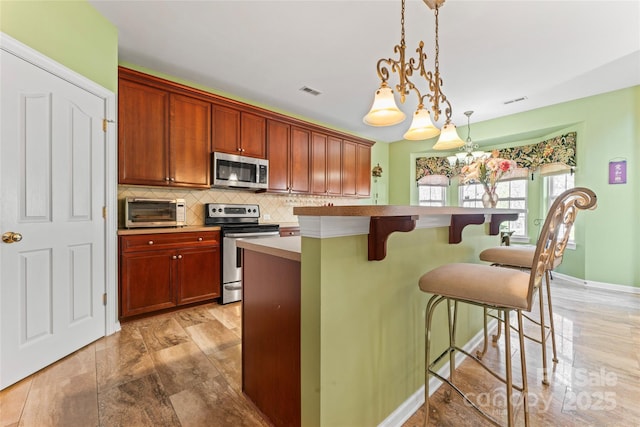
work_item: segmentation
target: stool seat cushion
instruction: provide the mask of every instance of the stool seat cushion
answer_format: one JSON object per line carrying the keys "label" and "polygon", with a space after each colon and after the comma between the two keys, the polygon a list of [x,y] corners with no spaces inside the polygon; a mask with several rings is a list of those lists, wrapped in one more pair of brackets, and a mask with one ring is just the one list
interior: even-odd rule
{"label": "stool seat cushion", "polygon": [[527,298],[530,278],[530,274],[521,271],[508,268],[494,267],[480,264],[462,263],[453,263],[438,267],[422,275],[419,281],[419,286],[422,291],[447,297],[500,307],[529,310]]}
{"label": "stool seat cushion", "polygon": [[[495,247],[483,250],[479,255],[480,260],[506,266],[510,266],[530,269],[533,263],[536,247],[534,246],[523,246],[503,246]],[[556,268],[562,263],[562,257],[555,257],[552,270]]]}
{"label": "stool seat cushion", "polygon": [[479,255],[480,260],[503,265],[526,268],[531,268],[532,265],[536,247],[534,246],[500,246],[483,250]]}

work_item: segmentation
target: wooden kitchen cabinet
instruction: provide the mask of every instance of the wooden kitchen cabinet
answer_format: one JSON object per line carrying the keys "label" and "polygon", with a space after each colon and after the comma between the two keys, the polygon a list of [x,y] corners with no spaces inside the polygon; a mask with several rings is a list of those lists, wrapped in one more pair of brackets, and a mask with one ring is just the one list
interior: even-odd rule
{"label": "wooden kitchen cabinet", "polygon": [[168,169],[168,128],[169,92],[148,86],[120,79],[119,83],[118,104],[119,113],[118,128],[118,158],[119,184],[167,185]]}
{"label": "wooden kitchen cabinet", "polygon": [[313,132],[312,137],[311,170],[311,191],[313,194],[338,196],[342,195],[342,140],[329,135]]}
{"label": "wooden kitchen cabinet", "polygon": [[342,148],[343,161],[342,174],[342,195],[349,197],[368,197],[370,193],[371,148],[367,145],[357,143],[352,141],[344,140]]}
{"label": "wooden kitchen cabinet", "polygon": [[343,171],[342,162],[342,140],[335,137],[329,136],[327,140],[326,176],[326,191],[328,195],[337,196],[342,195],[342,175]]}
{"label": "wooden kitchen cabinet", "polygon": [[129,235],[120,235],[120,264],[119,281],[120,319],[186,304],[214,299],[220,295],[220,256],[219,231],[187,232]]}
{"label": "wooden kitchen cabinet", "polygon": [[326,195],[327,191],[327,139],[328,139],[327,135],[313,132],[312,137],[311,166],[311,191],[313,194]]}
{"label": "wooden kitchen cabinet", "polygon": [[369,145],[357,144],[356,167],[356,197],[369,197],[371,192],[371,148]]}
{"label": "wooden kitchen cabinet", "polygon": [[302,128],[291,126],[291,133],[290,160],[291,158],[290,189],[291,193],[295,193],[308,194],[311,189],[310,175],[311,155],[311,132]]}
{"label": "wooden kitchen cabinet", "polygon": [[268,191],[279,193],[288,193],[290,188],[290,134],[291,126],[283,122],[272,120],[267,120],[267,157],[269,160],[269,172]]}
{"label": "wooden kitchen cabinet", "polygon": [[210,104],[201,100],[121,78],[119,82],[119,121],[118,125],[119,173],[119,184],[125,184],[203,188],[209,188],[210,177],[211,119]]}
{"label": "wooden kitchen cabinet", "polygon": [[353,142],[345,140],[342,147],[342,159],[343,163],[342,172],[342,195],[349,197],[356,197],[356,175],[357,153],[357,144]]}
{"label": "wooden kitchen cabinet", "polygon": [[233,108],[217,105],[213,105],[213,112],[212,126],[213,130],[213,151],[259,158],[266,158],[266,119],[260,116]]}
{"label": "wooden kitchen cabinet", "polygon": [[211,147],[210,104],[196,99],[171,93],[170,98],[169,143],[169,178],[171,186],[182,186],[198,188],[210,188],[210,155]]}
{"label": "wooden kitchen cabinet", "polygon": [[207,189],[210,184],[210,152],[215,151],[269,160],[269,192],[279,193],[310,194],[343,197],[370,197],[371,141],[287,116],[123,67],[119,67],[119,143],[119,184],[185,187]]}
{"label": "wooden kitchen cabinet", "polygon": [[269,187],[268,191],[272,192],[306,194],[310,193],[310,176],[311,132],[305,129],[289,125],[279,121],[267,120],[267,157],[269,161]]}

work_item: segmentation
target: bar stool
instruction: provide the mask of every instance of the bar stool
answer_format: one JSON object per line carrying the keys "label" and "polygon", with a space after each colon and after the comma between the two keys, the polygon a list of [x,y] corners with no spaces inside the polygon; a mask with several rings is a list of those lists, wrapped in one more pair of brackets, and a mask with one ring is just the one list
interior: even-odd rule
{"label": "bar stool", "polygon": [[[546,346],[547,335],[551,336],[554,363],[558,362],[556,347],[554,323],[551,297],[550,276],[550,271],[558,267],[562,261],[562,256],[554,259],[553,266],[545,271],[545,277],[549,324],[545,325],[545,316],[543,292],[543,286],[538,287],[539,313],[539,320],[523,313],[523,317],[540,327],[541,335],[539,339],[526,334],[524,336],[529,339],[540,344],[542,349],[543,373],[542,384],[549,385],[548,378]],[[493,266],[526,270],[530,270],[534,262],[535,246],[500,246],[483,250],[479,256],[480,260],[488,262]],[[477,352],[477,357],[482,358],[487,351],[488,343],[487,317],[494,317],[489,314],[487,309],[484,309],[484,342],[483,349]],[[501,333],[501,322],[498,322],[498,331],[493,337],[493,341],[497,342]],[[568,240],[570,230],[565,230],[564,235]]]}
{"label": "bar stool", "polygon": [[[489,421],[499,426],[499,421],[484,411],[455,384],[455,353],[460,352],[477,363],[506,386],[507,423],[510,427],[514,424],[516,407],[513,397],[513,388],[521,393],[524,412],[525,427],[529,425],[528,393],[523,324],[523,313],[531,310],[534,295],[555,259],[561,259],[567,243],[562,237],[562,229],[569,229],[575,220],[578,210],[594,208],[596,204],[596,195],[587,188],[577,187],[562,193],[554,202],[549,211],[534,252],[531,268],[528,273],[516,269],[495,267],[487,265],[464,263],[454,263],[435,268],[420,277],[419,286],[422,291],[432,295],[427,304],[425,314],[425,427],[429,418],[429,380],[432,375],[450,387],[445,394],[448,400],[452,389]],[[505,325],[505,377],[494,371],[477,357],[457,346],[456,335],[457,308],[460,302],[498,311],[503,316],[498,316],[498,322],[507,322],[512,311],[516,313],[518,324],[517,330],[519,341],[522,384],[517,385],[513,383],[510,336],[511,329]],[[434,310],[446,300],[448,320],[448,347],[431,362],[431,332]],[[449,355],[449,378],[440,375],[435,368],[436,364]]]}

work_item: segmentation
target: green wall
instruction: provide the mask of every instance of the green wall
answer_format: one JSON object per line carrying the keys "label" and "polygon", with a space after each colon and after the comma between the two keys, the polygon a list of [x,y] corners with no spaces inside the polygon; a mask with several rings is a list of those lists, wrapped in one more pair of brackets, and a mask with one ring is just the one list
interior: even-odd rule
{"label": "green wall", "polygon": [[[368,244],[366,235],[319,239],[302,237],[302,270],[301,367],[302,425],[306,427],[323,426],[375,426],[384,420],[424,384],[424,313],[428,296],[417,288],[420,275],[437,266],[455,261],[475,262],[481,250],[494,244],[495,236],[488,236],[488,226],[471,225],[464,229],[462,243],[448,244],[448,227],[444,227],[392,233],[387,240],[387,257],[381,261],[367,261]],[[466,344],[482,327],[482,312],[480,308],[461,304],[458,328],[458,342]],[[446,311],[443,304],[436,315],[433,331],[434,354],[442,352],[446,341]]]}
{"label": "green wall", "polygon": [[[571,131],[577,131],[577,152],[576,185],[592,188],[598,196],[598,207],[594,212],[581,212],[575,225],[577,249],[567,251],[563,262],[558,271],[575,277],[594,282],[640,287],[640,231],[638,216],[640,209],[640,126],[640,86],[629,88],[534,110],[497,119],[472,124],[475,142],[497,141],[482,148],[486,149],[522,145],[536,142]],[[444,155],[431,149],[434,141],[421,142],[399,141],[389,146],[389,204],[418,204],[415,183],[415,158],[424,155]],[[608,162],[619,157],[627,160],[627,184],[608,185]],[[531,218],[542,217],[545,213],[541,212],[542,180],[537,177],[529,185]],[[450,188],[452,205],[456,203],[457,185]],[[529,223],[530,236],[535,236],[535,228]],[[526,139],[522,137],[535,133],[542,136]]]}
{"label": "green wall", "polygon": [[117,62],[118,58],[117,29],[92,6],[84,1],[11,1],[1,0],[0,5],[0,30],[23,43],[112,91],[117,93]]}

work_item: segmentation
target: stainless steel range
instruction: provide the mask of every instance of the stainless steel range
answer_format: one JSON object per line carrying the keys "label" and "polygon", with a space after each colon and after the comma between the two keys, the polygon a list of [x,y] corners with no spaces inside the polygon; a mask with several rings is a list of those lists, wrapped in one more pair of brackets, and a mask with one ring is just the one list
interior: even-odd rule
{"label": "stainless steel range", "polygon": [[236,244],[237,240],[279,236],[279,224],[259,224],[260,210],[258,205],[250,204],[226,204],[210,203],[205,205],[205,226],[221,226],[222,248],[221,254],[222,284],[222,290],[221,305],[242,300],[242,250],[238,248]]}

